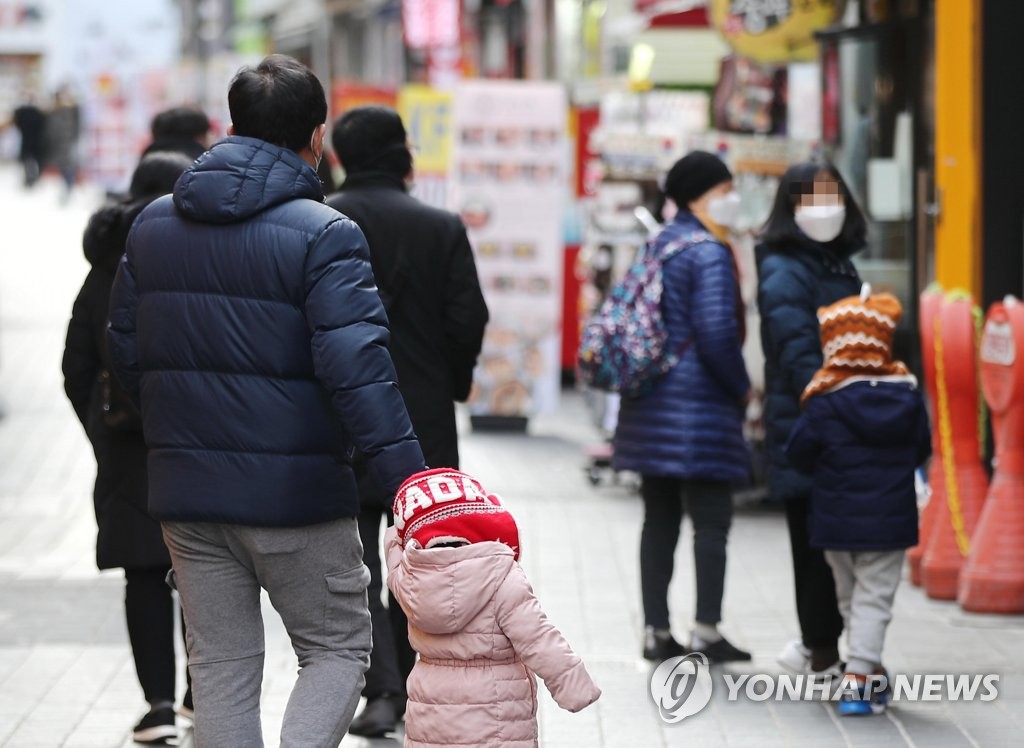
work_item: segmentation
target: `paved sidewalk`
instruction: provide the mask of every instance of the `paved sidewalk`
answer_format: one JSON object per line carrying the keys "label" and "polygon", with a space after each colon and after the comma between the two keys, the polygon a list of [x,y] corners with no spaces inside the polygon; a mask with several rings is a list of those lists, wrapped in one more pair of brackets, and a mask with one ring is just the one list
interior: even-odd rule
{"label": "paved sidewalk", "polygon": [[[741,700],[729,703],[721,674],[779,673],[773,655],[796,631],[785,522],[779,512],[741,507],[731,536],[724,629],[732,640],[756,653],[751,665],[714,670],[714,695],[707,709],[675,726],[662,722],[649,694],[650,666],[639,658],[641,620],[636,562],[642,508],[635,493],[625,486],[589,486],[583,474],[583,448],[596,437],[580,397],[568,392],[558,413],[533,421],[530,436],[464,433],[464,467],[505,498],[523,530],[523,563],[545,609],[581,655],[605,693],[597,705],[575,716],[559,710],[541,688],[541,743],[547,747],[654,748],[658,746],[1017,746],[1024,728],[1024,618],[967,615],[951,604],[930,601],[908,584],[900,589],[887,646],[888,665],[894,673],[999,673],[999,696],[994,702],[902,702],[880,717],[839,720],[831,704]],[[94,468],[90,449],[62,393],[59,363],[70,305],[87,269],[80,250],[81,229],[98,196],[85,192],[61,209],[55,183],[27,196],[19,191],[14,170],[0,167],[0,203],[3,207],[4,236],[0,246],[0,465],[0,747],[120,748],[131,745],[130,728],[145,709],[129,652],[122,611],[121,573],[95,571],[91,492]],[[268,646],[263,698],[266,744],[275,747],[285,703],[295,676],[295,660],[276,614],[266,605]],[[680,545],[672,603],[677,635],[684,635],[694,607],[689,530]],[[398,740],[345,739],[344,747],[398,745]]]}

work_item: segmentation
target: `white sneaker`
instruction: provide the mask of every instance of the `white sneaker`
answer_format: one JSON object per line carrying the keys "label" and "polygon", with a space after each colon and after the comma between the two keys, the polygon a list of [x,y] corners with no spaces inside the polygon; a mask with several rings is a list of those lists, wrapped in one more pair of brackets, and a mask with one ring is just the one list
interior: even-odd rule
{"label": "white sneaker", "polygon": [[776,657],[778,663],[787,670],[795,674],[807,674],[811,672],[811,650],[802,644],[801,640],[798,639],[788,642]]}

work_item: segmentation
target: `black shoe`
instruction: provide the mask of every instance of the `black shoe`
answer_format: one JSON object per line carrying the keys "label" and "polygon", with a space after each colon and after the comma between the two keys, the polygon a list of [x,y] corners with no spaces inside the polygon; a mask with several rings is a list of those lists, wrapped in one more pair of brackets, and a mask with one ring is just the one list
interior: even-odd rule
{"label": "black shoe", "polygon": [[644,659],[659,662],[675,657],[686,655],[688,651],[685,646],[681,644],[668,632],[657,632],[649,627],[645,631],[643,654]]}
{"label": "black shoe", "polygon": [[369,699],[360,715],[355,718],[351,724],[348,733],[363,737],[384,737],[388,733],[396,730],[400,714],[399,710],[398,699],[389,695]]}
{"label": "black shoe", "polygon": [[165,744],[168,738],[178,738],[178,733],[175,723],[175,714],[172,706],[163,706],[150,710],[133,729],[133,738],[134,742],[146,744]]}
{"label": "black shoe", "polygon": [[704,654],[708,659],[709,663],[719,663],[735,661],[748,661],[752,659],[751,653],[737,648],[724,638],[712,643],[703,642],[695,635],[691,646],[693,650]]}

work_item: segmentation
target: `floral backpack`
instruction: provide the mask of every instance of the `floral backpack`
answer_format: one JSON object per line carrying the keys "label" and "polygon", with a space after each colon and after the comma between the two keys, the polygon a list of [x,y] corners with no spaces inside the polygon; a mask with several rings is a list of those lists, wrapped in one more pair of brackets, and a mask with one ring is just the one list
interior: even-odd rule
{"label": "floral backpack", "polygon": [[614,287],[595,315],[587,323],[583,331],[577,359],[579,376],[587,386],[633,398],[646,394],[680,359],[691,341],[687,341],[676,351],[668,351],[668,337],[661,311],[662,265],[679,251],[715,239],[705,231],[696,231],[668,243],[659,249],[651,241],[644,247],[620,283]]}

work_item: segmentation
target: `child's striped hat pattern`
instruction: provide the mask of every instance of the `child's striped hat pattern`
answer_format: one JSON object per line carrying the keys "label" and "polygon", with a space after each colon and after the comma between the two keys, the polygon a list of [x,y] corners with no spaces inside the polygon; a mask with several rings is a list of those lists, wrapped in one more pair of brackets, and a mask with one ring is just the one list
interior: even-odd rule
{"label": "child's striped hat pattern", "polygon": [[895,330],[902,316],[902,308],[897,298],[889,293],[870,295],[870,285],[865,283],[861,295],[844,298],[829,306],[820,308],[818,312],[824,360],[824,365],[814,376],[802,395],[801,402],[812,396],[834,389],[852,377],[905,376],[910,373],[902,362],[892,360],[892,347]]}

